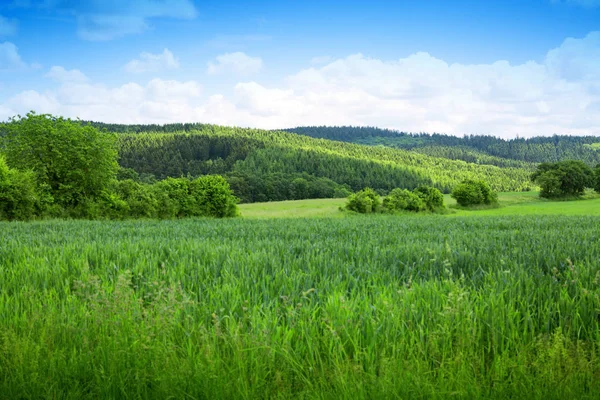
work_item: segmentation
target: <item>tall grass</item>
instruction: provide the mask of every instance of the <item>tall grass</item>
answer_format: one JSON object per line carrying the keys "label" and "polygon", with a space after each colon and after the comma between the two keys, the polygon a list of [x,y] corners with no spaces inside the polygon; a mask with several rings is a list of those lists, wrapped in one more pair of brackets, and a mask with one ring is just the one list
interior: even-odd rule
{"label": "tall grass", "polygon": [[161,398],[188,399],[241,398],[539,398],[552,399],[597,398],[600,393],[600,234],[598,217],[495,217],[468,218],[370,216],[338,219],[133,221],[123,222],[56,221],[0,224],[0,398]]}

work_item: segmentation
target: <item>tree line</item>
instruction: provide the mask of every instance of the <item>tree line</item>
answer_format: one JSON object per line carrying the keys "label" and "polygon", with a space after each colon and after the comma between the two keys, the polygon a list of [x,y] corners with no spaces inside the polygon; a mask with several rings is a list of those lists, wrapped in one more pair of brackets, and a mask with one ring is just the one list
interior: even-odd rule
{"label": "tree line", "polygon": [[[317,138],[321,138],[370,145],[380,145],[395,148],[423,151],[427,154],[472,162],[473,156],[487,164],[503,166],[498,164],[499,160],[484,158],[476,153],[483,153],[490,156],[530,163],[555,162],[575,159],[580,160],[592,167],[600,163],[600,140],[595,136],[578,136],[556,135],[548,137],[543,137],[504,139],[488,135],[468,135],[460,137],[436,133],[431,134],[423,133],[411,133],[371,127],[362,127],[342,126],[336,127],[314,126],[290,128],[286,131]],[[463,151],[452,152],[446,149],[442,154],[439,147],[454,148],[459,148]]]}
{"label": "tree line", "polygon": [[430,185],[448,194],[457,183],[465,179],[482,179],[488,181],[496,190],[503,191],[529,190],[532,186],[529,177],[532,170],[513,166],[500,167],[470,163],[425,155],[398,149],[374,147],[307,137],[290,133],[203,125],[201,130],[171,133],[165,132],[125,133],[118,135],[119,141],[120,166],[136,171],[141,181],[182,176],[200,176],[204,174],[221,174],[227,179],[235,193],[242,202],[248,202],[344,196],[349,191],[356,191],[368,186],[382,194],[399,187],[413,189],[421,185]]}

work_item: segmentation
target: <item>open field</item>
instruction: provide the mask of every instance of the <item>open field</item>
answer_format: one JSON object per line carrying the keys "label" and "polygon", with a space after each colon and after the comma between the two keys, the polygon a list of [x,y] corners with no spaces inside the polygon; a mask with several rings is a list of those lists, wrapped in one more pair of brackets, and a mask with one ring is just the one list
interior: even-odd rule
{"label": "open field", "polygon": [[375,215],[340,218],[315,218],[99,222],[79,221],[51,221],[28,223],[0,223],[0,398],[334,398],[596,398],[600,390],[600,245],[599,216],[506,216],[468,217]]}
{"label": "open field", "polygon": [[[600,216],[600,198],[596,198],[574,201],[551,201],[539,198],[537,192],[509,192],[499,194],[500,207],[496,208],[479,210],[469,210],[455,209],[456,201],[449,196],[445,194],[445,204],[450,208],[452,216],[517,215],[591,215]],[[344,217],[344,213],[339,211],[339,207],[344,206],[346,199],[312,199],[306,200],[262,203],[242,204],[238,207],[243,217],[251,218],[334,217]]]}

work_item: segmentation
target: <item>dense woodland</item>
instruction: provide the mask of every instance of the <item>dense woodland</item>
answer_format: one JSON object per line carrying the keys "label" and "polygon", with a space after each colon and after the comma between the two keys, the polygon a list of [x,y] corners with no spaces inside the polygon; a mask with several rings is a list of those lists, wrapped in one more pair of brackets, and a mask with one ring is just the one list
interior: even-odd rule
{"label": "dense woodland", "polygon": [[[200,129],[167,133],[171,126],[166,126],[157,132],[136,132],[146,128],[137,126],[134,132],[120,134],[120,165],[129,170],[134,170],[142,181],[181,176],[197,176],[205,174],[220,174],[226,177],[236,195],[244,202],[313,198],[346,197],[350,192],[370,187],[383,194],[395,188],[413,189],[421,185],[429,185],[449,193],[456,184],[466,179],[481,179],[490,183],[497,191],[526,190],[532,186],[527,169],[510,166],[503,168],[490,165],[482,165],[421,154],[405,150],[361,145],[314,138],[288,133],[205,125],[196,125]],[[126,127],[106,126],[116,131],[127,132]]]}
{"label": "dense woodland", "polygon": [[287,131],[313,137],[371,145],[380,145],[396,148],[407,149],[438,157],[443,157],[477,163],[503,166],[517,166],[528,167],[527,164],[515,164],[498,158],[529,163],[554,162],[573,159],[584,161],[592,167],[600,163],[600,139],[595,136],[560,136],[556,135],[548,137],[518,138],[508,140],[486,135],[471,135],[460,137],[441,134],[409,133],[370,127],[333,127],[314,126],[289,129]]}

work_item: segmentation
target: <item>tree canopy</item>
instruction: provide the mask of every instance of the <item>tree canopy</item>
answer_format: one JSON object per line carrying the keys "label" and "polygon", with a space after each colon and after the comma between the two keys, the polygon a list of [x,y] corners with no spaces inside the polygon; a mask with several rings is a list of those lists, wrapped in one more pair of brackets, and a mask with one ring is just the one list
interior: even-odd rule
{"label": "tree canopy", "polygon": [[30,113],[23,117],[16,117],[2,127],[5,132],[5,148],[8,164],[14,168],[34,171],[41,190],[47,191],[56,205],[74,207],[86,201],[94,199],[109,188],[110,183],[115,177],[118,170],[117,153],[118,148],[116,135],[102,131],[90,125],[84,125],[59,117]]}
{"label": "tree canopy", "polygon": [[540,196],[547,198],[556,198],[566,196],[578,196],[582,194],[586,188],[594,187],[594,173],[590,167],[583,162],[578,160],[567,160],[554,163],[540,163],[531,178],[541,186]]}

